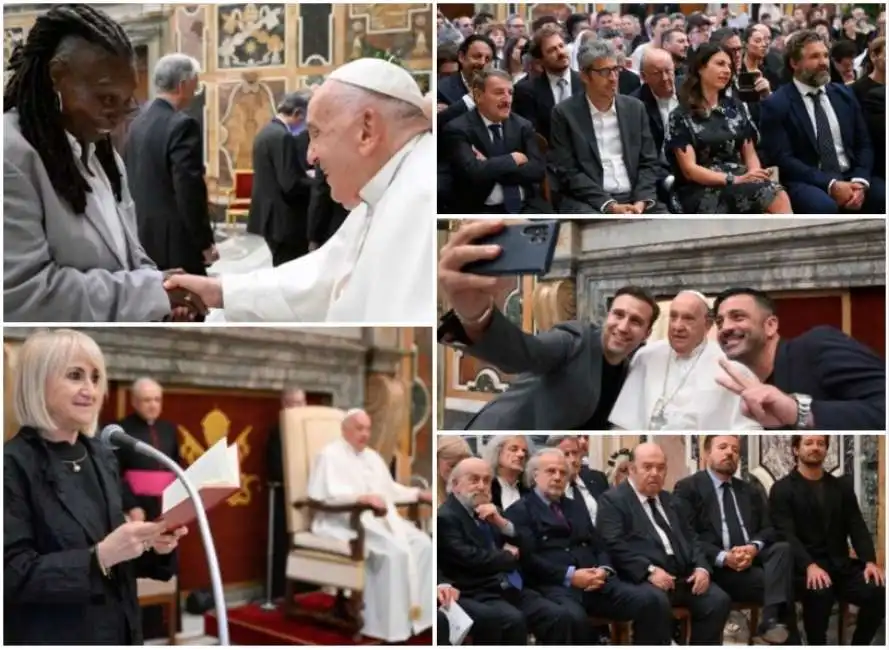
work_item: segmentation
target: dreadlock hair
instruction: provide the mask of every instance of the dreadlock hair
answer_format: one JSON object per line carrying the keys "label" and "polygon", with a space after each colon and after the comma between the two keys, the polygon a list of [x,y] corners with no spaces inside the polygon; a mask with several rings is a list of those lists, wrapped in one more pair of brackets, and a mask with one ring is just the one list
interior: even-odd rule
{"label": "dreadlock hair", "polygon": [[[37,18],[24,45],[17,45],[6,67],[12,73],[4,90],[4,113],[16,107],[22,136],[34,147],[43,162],[53,187],[59,196],[69,203],[77,214],[85,213],[89,184],[79,171],[62,123],[61,109],[54,90],[49,70],[51,61],[59,55],[60,44],[72,45],[71,38],[79,38],[105,49],[109,53],[133,59],[134,48],[120,25],[103,12],[85,4],[57,5]],[[118,202],[122,201],[122,183],[121,172],[117,166],[110,137],[106,136],[96,143],[96,155],[106,173]]]}

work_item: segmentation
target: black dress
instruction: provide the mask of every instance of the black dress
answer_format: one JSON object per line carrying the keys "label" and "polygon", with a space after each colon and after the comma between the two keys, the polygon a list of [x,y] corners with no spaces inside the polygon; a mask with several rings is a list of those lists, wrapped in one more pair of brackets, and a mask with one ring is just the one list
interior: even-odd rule
{"label": "black dress", "polygon": [[677,163],[675,151],[691,146],[695,153],[696,164],[720,173],[732,173],[737,179],[748,171],[741,159],[741,150],[744,143],[750,141],[755,145],[759,134],[741,103],[735,99],[724,97],[718,106],[705,115],[693,113],[689,108],[681,106],[671,111],[665,147],[665,151],[676,178],[672,191],[685,213],[722,214],[756,214],[765,212],[782,188],[771,181],[737,183],[727,186],[705,186],[685,179]]}
{"label": "black dress", "polygon": [[135,578],[146,577],[164,581],[171,578],[170,557],[147,552],[137,559],[114,566],[107,577],[102,574],[91,548],[124,523],[120,478],[113,453],[91,439],[81,435],[74,445],[47,442],[34,428],[24,427],[4,447],[4,642],[11,645],[141,645],[143,640]]}

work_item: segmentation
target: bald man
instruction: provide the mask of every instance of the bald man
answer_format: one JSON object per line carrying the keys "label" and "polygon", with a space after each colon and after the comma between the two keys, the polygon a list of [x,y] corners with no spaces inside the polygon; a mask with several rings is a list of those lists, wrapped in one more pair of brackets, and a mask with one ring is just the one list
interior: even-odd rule
{"label": "bald man", "polygon": [[[647,344],[632,358],[627,378],[609,418],[613,426],[626,430],[757,430],[761,428],[757,423],[741,415],[740,397],[719,385],[715,379],[724,374],[718,362],[726,357],[716,342],[707,339],[713,320],[706,297],[695,291],[682,291],[670,302],[668,339]],[[739,372],[750,373],[739,363],[734,363]]]}
{"label": "bald man", "polygon": [[[723,630],[731,608],[731,598],[709,579],[713,570],[689,522],[689,516],[681,502],[663,488],[667,470],[666,456],[658,444],[644,442],[634,449],[630,462],[628,479],[603,495],[600,499],[596,525],[598,532],[604,539],[614,567],[621,579],[642,586],[657,598],[667,612],[671,606],[687,607],[691,614],[691,645],[722,645]],[[662,619],[653,617],[646,621],[650,627],[658,627],[661,635],[666,631],[668,639],[672,620],[670,616]]]}
{"label": "bald man", "polygon": [[[318,455],[310,473],[307,492],[310,499],[328,503],[361,503],[372,507],[361,514],[360,523],[365,532],[366,572],[362,634],[389,643],[403,642],[431,627],[435,610],[431,600],[433,581],[433,552],[431,538],[398,514],[397,505],[418,502],[431,503],[431,493],[400,485],[394,481],[386,464],[377,452],[368,447],[371,434],[371,417],[362,409],[353,409],[347,413],[342,423],[342,437],[324,447]],[[357,534],[351,524],[351,513],[315,513],[310,531],[320,537],[350,542]]]}
{"label": "bald man", "polygon": [[643,84],[630,95],[641,100],[645,106],[649,121],[650,128],[658,153],[662,150],[666,127],[669,122],[669,113],[678,106],[678,100],[676,94],[675,64],[670,53],[660,48],[649,48],[644,51],[640,75]]}
{"label": "bald man", "polygon": [[430,289],[427,273],[435,254],[435,140],[431,133],[431,104],[422,94],[414,78],[404,68],[381,59],[366,58],[354,60],[335,70],[314,94],[308,106],[307,122],[309,135],[308,164],[321,164],[333,199],[351,211],[345,222],[323,246],[297,259],[273,268],[212,278],[181,275],[168,279],[166,288],[180,287],[198,294],[209,308],[223,308],[225,321],[350,322],[372,322],[376,324],[428,324],[430,315],[435,313],[435,294]]}

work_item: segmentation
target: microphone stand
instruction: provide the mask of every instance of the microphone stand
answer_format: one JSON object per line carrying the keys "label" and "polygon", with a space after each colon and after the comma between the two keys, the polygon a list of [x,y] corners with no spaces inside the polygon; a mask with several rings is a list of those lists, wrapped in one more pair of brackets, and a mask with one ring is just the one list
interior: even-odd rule
{"label": "microphone stand", "polygon": [[281,485],[281,483],[270,481],[267,483],[269,496],[268,532],[267,553],[267,569],[265,595],[265,601],[260,605],[260,609],[264,611],[275,611],[277,607],[272,598],[274,559],[275,509],[275,497],[276,491]]}
{"label": "microphone stand", "polygon": [[170,458],[155,448],[143,442],[138,442],[135,446],[136,450],[145,455],[152,457],[173,472],[182,483],[195,506],[197,521],[204,547],[210,575],[215,607],[218,623],[219,645],[224,646],[230,645],[227,613],[218,558],[203,503],[198,490],[194,486],[181,467]]}

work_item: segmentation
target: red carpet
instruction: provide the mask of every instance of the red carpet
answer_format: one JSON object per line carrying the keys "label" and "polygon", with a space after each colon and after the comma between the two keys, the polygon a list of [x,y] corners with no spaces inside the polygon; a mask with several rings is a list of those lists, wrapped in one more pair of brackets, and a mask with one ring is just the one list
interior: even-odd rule
{"label": "red carpet", "polygon": [[[344,631],[306,619],[286,619],[281,609],[269,612],[261,610],[257,603],[227,610],[231,644],[239,645],[387,645],[377,639],[365,638],[355,641]],[[328,609],[332,606],[333,597],[318,592],[298,595],[297,600],[307,607],[322,609]],[[215,613],[211,612],[204,615],[205,635],[218,637],[218,625]],[[423,633],[397,645],[432,645],[432,634],[430,629]]]}

